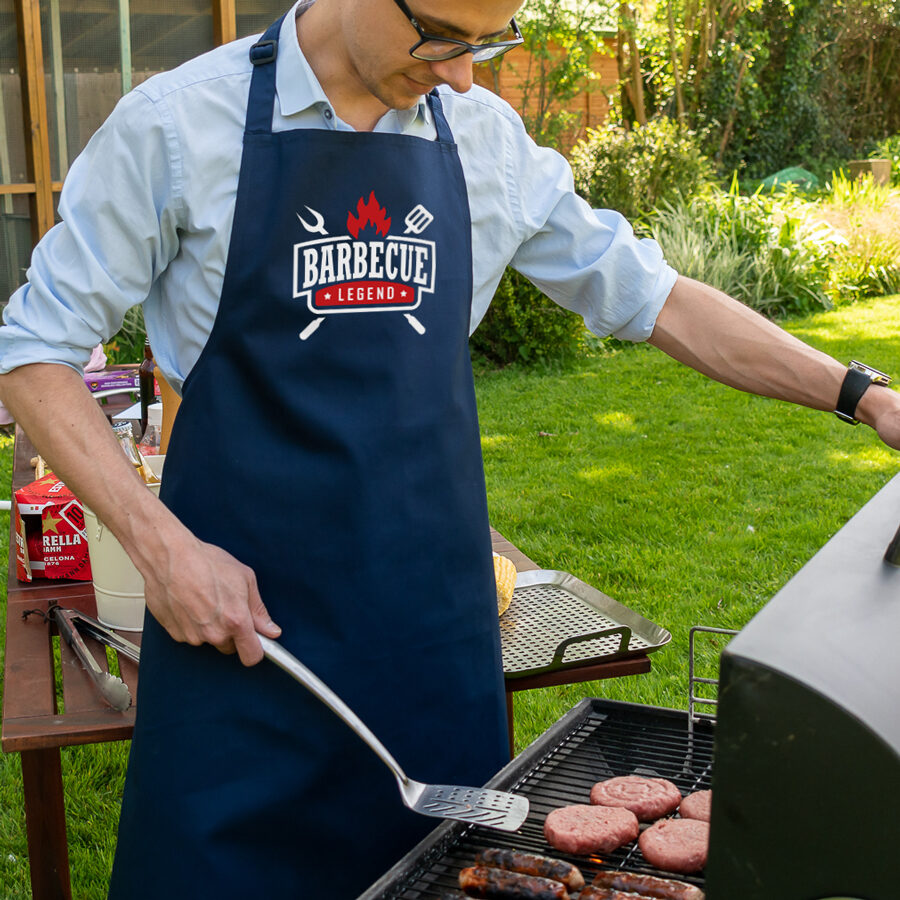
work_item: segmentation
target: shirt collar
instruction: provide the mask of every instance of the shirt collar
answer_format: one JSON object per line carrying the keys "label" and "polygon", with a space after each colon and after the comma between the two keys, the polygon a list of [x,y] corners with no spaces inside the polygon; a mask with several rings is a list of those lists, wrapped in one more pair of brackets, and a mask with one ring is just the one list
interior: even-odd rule
{"label": "shirt collar", "polygon": [[[288,117],[312,107],[331,108],[331,104],[300,48],[296,28],[296,16],[311,4],[311,0],[298,0],[284,18],[280,31],[276,75],[276,92],[282,116]],[[408,129],[420,115],[427,124],[432,122],[431,111],[425,97],[421,97],[415,106],[408,109],[388,111],[387,116],[394,116],[402,131]]]}

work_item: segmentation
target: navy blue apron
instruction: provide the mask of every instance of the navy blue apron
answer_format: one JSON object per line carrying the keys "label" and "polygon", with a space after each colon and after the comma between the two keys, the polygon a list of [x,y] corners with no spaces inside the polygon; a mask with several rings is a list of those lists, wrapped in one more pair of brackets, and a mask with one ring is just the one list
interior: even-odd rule
{"label": "navy blue apron", "polygon": [[[415,780],[481,786],[508,758],[498,625],[479,434],[467,341],[472,287],[471,232],[467,193],[455,145],[437,95],[429,97],[439,137],[434,141],[400,135],[313,130],[271,133],[276,65],[258,60],[252,78],[234,223],[219,311],[207,344],[188,379],[168,450],[162,499],[200,539],[221,546],[255,571],[263,600],[283,630],[282,643],[348,702]],[[143,637],[138,713],[125,788],[111,898],[356,897],[439,822],[406,810],[391,772],[333,713],[268,660],[249,668],[210,647],[176,643],[148,614]],[[263,38],[277,40],[278,23]]]}

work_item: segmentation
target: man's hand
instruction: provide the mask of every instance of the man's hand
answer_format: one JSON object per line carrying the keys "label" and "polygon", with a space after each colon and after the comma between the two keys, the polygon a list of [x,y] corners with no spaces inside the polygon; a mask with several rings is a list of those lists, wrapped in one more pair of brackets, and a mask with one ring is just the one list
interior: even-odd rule
{"label": "man's hand", "polygon": [[259,595],[254,572],[222,549],[191,537],[188,542],[167,550],[164,559],[159,555],[145,577],[145,599],[152,614],[174,639],[194,645],[209,643],[225,654],[237,652],[245,665],[253,665],[263,658],[262,648],[256,637],[257,632],[276,639],[282,631],[271,619]]}
{"label": "man's hand", "polygon": [[260,597],[253,571],[222,549],[199,540],[149,491],[121,450],[106,419],[77,372],[64,365],[38,364],[21,367],[0,378],[3,400],[41,454],[81,501],[90,507],[117,538],[145,579],[145,597],[149,610],[174,639],[197,645],[207,642],[226,653],[237,652],[245,665],[255,664],[264,657],[256,631],[275,639],[281,631],[271,620]]}
{"label": "man's hand", "polygon": [[865,392],[860,400],[856,412],[856,418],[874,428],[884,443],[895,449],[900,449],[900,392],[888,387],[870,386]]}

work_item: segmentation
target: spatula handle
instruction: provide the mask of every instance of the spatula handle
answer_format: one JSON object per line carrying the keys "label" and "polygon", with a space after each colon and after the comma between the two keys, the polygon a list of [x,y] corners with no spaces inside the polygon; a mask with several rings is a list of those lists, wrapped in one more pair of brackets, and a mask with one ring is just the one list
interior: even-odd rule
{"label": "spatula handle", "polygon": [[386,748],[347,704],[316,675],[281,645],[273,640],[258,634],[265,656],[297,680],[327,706],[359,736],[391,770],[401,784],[406,784],[409,780],[400,766]]}

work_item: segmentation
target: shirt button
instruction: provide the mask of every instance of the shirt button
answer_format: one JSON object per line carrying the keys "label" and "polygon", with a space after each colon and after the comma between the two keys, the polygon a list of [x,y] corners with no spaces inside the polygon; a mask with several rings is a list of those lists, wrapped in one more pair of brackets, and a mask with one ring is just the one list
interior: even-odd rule
{"label": "shirt button", "polygon": [[329,108],[325,108],[324,111],[324,115],[327,120],[331,120],[333,117],[333,113],[331,109]]}

